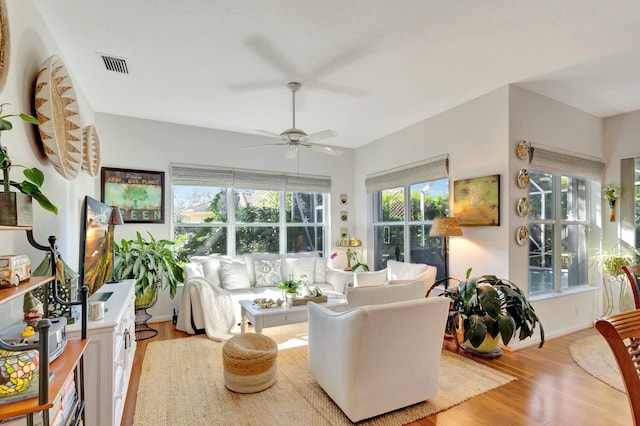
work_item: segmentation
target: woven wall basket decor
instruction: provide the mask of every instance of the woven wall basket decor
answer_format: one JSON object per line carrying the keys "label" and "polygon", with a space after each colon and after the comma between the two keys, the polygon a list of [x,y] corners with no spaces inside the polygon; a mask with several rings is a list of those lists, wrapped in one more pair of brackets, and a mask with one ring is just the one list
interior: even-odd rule
{"label": "woven wall basket decor", "polygon": [[4,87],[6,82],[8,71],[10,54],[9,31],[9,26],[5,0],[0,0],[0,92]]}
{"label": "woven wall basket decor", "polygon": [[61,59],[56,55],[52,55],[44,63],[38,74],[35,89],[35,103],[37,118],[40,122],[39,131],[45,153],[58,172],[67,179],[72,180],[76,178],[82,166],[83,146],[78,102],[70,77]]}
{"label": "woven wall basket decor", "polygon": [[82,132],[83,136],[83,155],[82,170],[83,170],[93,177],[97,176],[100,168],[101,159],[100,154],[100,142],[94,125],[89,125],[84,127]]}

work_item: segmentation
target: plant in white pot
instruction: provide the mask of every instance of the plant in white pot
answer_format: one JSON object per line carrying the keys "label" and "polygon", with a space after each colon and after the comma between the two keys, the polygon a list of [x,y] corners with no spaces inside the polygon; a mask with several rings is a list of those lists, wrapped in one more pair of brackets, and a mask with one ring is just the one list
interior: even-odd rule
{"label": "plant in white pot", "polygon": [[[452,335],[456,336],[459,329],[463,334],[461,347],[471,353],[488,356],[498,356],[502,354],[502,350],[498,346],[500,339],[506,346],[516,335],[520,341],[533,336],[536,325],[540,327],[540,348],[544,343],[544,330],[533,308],[527,298],[517,286],[509,281],[492,275],[486,275],[470,278],[471,268],[466,272],[466,279],[457,286],[448,288],[442,295],[452,300],[447,328]],[[434,285],[440,284],[441,280]]]}
{"label": "plant in white pot", "polygon": [[[31,199],[35,199],[44,209],[57,215],[57,207],[42,193],[40,189],[44,182],[44,175],[42,171],[36,168],[29,168],[25,166],[13,163],[5,146],[0,142],[0,169],[2,173],[0,180],[2,187],[0,194],[0,224],[15,226],[28,226],[32,224]],[[38,125],[38,120],[27,114],[4,114],[4,108],[8,103],[1,103],[0,108],[0,133],[11,130],[14,126],[7,118],[18,117],[31,124]],[[24,181],[11,180],[10,175],[11,169],[16,167],[23,168]],[[10,188],[14,188],[21,192],[12,192]]]}

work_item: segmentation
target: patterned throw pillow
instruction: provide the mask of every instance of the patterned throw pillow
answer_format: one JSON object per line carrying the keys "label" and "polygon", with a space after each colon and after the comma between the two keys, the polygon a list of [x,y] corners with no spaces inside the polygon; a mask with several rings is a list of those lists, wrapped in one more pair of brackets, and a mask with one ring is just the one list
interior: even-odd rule
{"label": "patterned throw pillow", "polygon": [[255,260],[254,264],[256,279],[256,287],[272,287],[277,286],[282,281],[281,276],[281,260]]}

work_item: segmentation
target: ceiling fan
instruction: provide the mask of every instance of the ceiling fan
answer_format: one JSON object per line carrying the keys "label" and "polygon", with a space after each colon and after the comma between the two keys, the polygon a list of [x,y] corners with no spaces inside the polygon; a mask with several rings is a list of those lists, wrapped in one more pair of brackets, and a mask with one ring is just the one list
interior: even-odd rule
{"label": "ceiling fan", "polygon": [[316,133],[308,134],[300,129],[296,128],[295,117],[295,94],[301,87],[301,83],[295,82],[291,82],[286,85],[292,93],[293,121],[292,127],[279,134],[263,130],[255,130],[258,132],[274,138],[281,139],[282,142],[252,146],[247,148],[258,148],[272,146],[280,146],[288,148],[285,158],[294,158],[297,156],[299,147],[303,147],[308,148],[314,151],[336,156],[342,155],[343,151],[324,145],[316,144],[315,141],[336,137],[337,133],[332,130],[324,130]]}

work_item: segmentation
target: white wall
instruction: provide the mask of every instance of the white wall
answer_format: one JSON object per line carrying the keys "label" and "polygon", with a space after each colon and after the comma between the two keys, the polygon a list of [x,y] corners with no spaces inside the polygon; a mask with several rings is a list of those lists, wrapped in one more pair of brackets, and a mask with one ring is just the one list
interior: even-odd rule
{"label": "white wall", "polygon": [[[449,177],[451,194],[454,180],[496,174],[500,174],[502,179],[506,179],[507,165],[507,144],[508,128],[507,124],[508,88],[504,87],[375,141],[356,150],[355,179],[357,235],[371,242],[372,235],[366,235],[370,214],[365,185],[365,179],[367,175],[402,165],[449,153]],[[507,238],[508,220],[505,191],[501,191],[501,225],[494,227],[463,227],[464,238],[450,238],[450,276],[463,278],[468,267],[473,267],[473,273],[478,275],[488,273],[505,276],[508,271],[508,247]],[[373,264],[372,254],[368,256],[368,264]],[[451,196],[450,212],[453,212],[453,200]]]}
{"label": "white wall", "polygon": [[[509,183],[510,193],[508,209],[512,224],[509,231],[509,278],[528,291],[528,246],[518,247],[515,238],[515,231],[518,226],[527,224],[527,220],[517,216],[515,208],[518,197],[526,196],[526,190],[519,189],[515,184],[517,171],[522,168],[528,168],[528,164],[515,156],[515,147],[518,140],[526,140],[538,145],[580,156],[586,156],[602,161],[602,120],[565,104],[520,88],[512,86],[509,92]],[[547,338],[590,326],[595,318],[602,313],[602,293],[598,290],[588,290],[585,292],[565,295],[558,298],[533,298],[532,303],[544,325]],[[592,188],[592,209],[591,214],[598,218],[596,227],[590,230],[594,248],[597,248],[600,237],[600,226],[599,211],[594,208],[600,201],[599,188]],[[599,287],[599,281],[589,283]]]}
{"label": "white wall", "polygon": [[[346,193],[351,199],[354,193],[352,164],[354,151],[347,148],[342,156],[336,157],[314,152],[305,148],[300,149],[299,162],[295,159],[285,159],[286,149],[276,146],[252,149],[246,147],[277,142],[264,137],[210,129],[96,113],[96,127],[99,133],[103,155],[102,166],[164,171],[166,184],[165,199],[165,224],[125,224],[115,228],[115,240],[134,238],[137,230],[144,234],[148,231],[158,238],[172,239],[171,218],[171,194],[169,168],[170,162],[295,173],[331,176],[332,181],[330,226],[327,244],[329,253],[339,235],[340,228],[339,211],[347,209],[353,215],[354,205],[339,206],[339,194]],[[169,301],[166,291],[162,293],[156,306],[149,311],[155,317],[151,320],[169,319],[173,306],[177,306],[179,300]],[[96,179],[94,191],[99,195],[99,181]]]}
{"label": "white wall", "polygon": [[[70,265],[77,265],[80,225],[80,204],[83,196],[91,187],[92,178],[83,172],[75,181],[68,181],[56,172],[44,153],[37,130],[34,126],[24,123],[21,119],[12,118],[13,130],[2,132],[2,144],[7,147],[14,164],[21,164],[31,167],[37,167],[45,173],[45,181],[42,191],[59,209],[58,215],[53,215],[34,203],[34,236],[39,243],[46,244],[49,234],[57,237],[59,251]],[[52,54],[57,54],[64,60],[53,40],[51,33],[31,0],[6,1],[9,23],[10,39],[8,78],[0,97],[1,103],[11,103],[5,109],[5,113],[13,113],[24,112],[34,114],[33,103],[34,85],[37,73],[44,61]],[[0,233],[0,253],[23,253],[28,255],[34,265],[39,264],[45,254],[29,246],[24,232],[9,231]],[[22,299],[0,306],[0,329],[22,319]],[[93,117],[91,108],[85,100],[81,87],[74,86],[79,103],[83,124],[89,124]],[[15,167],[10,175],[14,180],[22,179],[22,171]]]}

